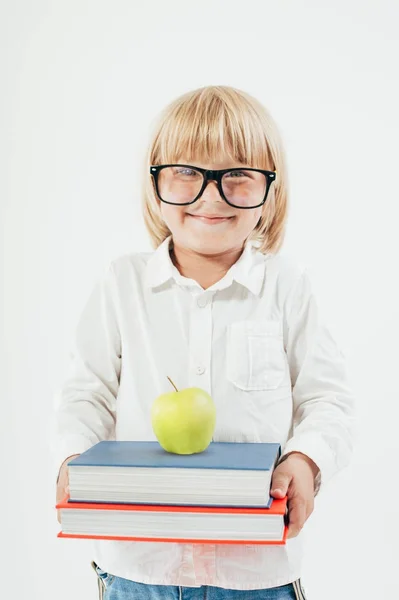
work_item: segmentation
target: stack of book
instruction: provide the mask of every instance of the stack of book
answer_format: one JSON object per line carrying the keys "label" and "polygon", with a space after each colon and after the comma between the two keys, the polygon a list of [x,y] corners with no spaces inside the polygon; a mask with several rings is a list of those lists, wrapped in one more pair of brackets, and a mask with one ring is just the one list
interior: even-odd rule
{"label": "stack of book", "polygon": [[219,543],[285,544],[287,531],[286,520],[287,499],[273,499],[270,495],[271,476],[281,451],[278,443],[246,443],[212,442],[204,452],[190,455],[169,454],[156,442],[103,441],[69,462],[69,495],[55,507],[60,510],[62,530],[57,537],[147,541]]}

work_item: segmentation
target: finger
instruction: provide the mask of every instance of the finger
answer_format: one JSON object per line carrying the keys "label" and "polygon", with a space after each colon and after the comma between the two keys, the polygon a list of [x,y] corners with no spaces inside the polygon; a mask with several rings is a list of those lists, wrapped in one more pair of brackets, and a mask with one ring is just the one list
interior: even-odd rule
{"label": "finger", "polygon": [[57,483],[57,497],[59,496],[64,497],[66,488],[69,486],[69,474],[67,469],[62,468]]}
{"label": "finger", "polygon": [[288,491],[289,486],[293,476],[287,474],[287,473],[275,471],[272,478],[271,492],[270,493],[274,496],[278,498],[282,498],[286,496]]}
{"label": "finger", "polygon": [[288,516],[288,520],[289,524],[287,534],[287,539],[292,538],[297,536],[303,527],[306,520],[306,504],[304,500],[299,497],[293,497],[289,502]]}
{"label": "finger", "polygon": [[[63,501],[67,492],[69,495],[69,486],[65,487],[63,486],[65,485],[59,485],[57,488],[57,494],[56,501],[57,499],[57,504]],[[61,514],[60,509],[57,509],[57,519],[60,524],[61,522]]]}
{"label": "finger", "polygon": [[57,503],[61,501],[65,498],[66,492],[66,487],[64,483],[63,482],[57,486],[56,495],[56,501]]}
{"label": "finger", "polygon": [[308,519],[313,512],[314,510],[314,499],[313,496],[307,504],[306,509],[306,520]]}

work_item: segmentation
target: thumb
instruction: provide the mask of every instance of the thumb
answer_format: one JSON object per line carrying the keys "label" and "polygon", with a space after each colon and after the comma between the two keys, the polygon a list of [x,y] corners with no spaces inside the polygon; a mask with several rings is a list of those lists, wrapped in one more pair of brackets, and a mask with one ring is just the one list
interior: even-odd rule
{"label": "thumb", "polygon": [[274,496],[282,498],[287,495],[289,485],[291,480],[291,476],[283,471],[278,469],[278,466],[273,474],[272,478],[271,493]]}

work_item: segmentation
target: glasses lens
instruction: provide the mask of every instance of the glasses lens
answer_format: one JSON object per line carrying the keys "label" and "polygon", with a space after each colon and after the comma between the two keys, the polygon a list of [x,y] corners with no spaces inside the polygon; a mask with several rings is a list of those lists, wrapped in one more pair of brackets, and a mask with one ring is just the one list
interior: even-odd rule
{"label": "glasses lens", "polygon": [[181,166],[165,167],[159,172],[158,183],[159,192],[160,196],[164,201],[176,204],[182,204],[191,202],[200,192],[203,182],[203,178],[202,173],[192,168]]}
{"label": "glasses lens", "polygon": [[238,207],[252,207],[261,204],[265,196],[267,185],[267,180],[265,174],[257,171],[236,169],[223,175],[222,180],[222,188],[225,196],[230,203]]}

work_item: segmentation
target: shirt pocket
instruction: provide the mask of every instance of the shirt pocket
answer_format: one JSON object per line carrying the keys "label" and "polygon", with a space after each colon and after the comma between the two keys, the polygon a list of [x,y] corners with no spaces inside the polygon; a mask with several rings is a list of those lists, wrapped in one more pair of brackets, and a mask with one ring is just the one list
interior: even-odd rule
{"label": "shirt pocket", "polygon": [[226,366],[228,380],[237,387],[245,391],[258,390],[273,390],[290,384],[289,368],[283,341],[283,336],[280,321],[272,320],[250,321],[246,320],[232,323],[228,328],[227,333]]}

